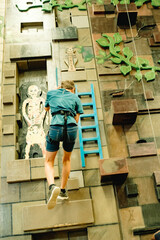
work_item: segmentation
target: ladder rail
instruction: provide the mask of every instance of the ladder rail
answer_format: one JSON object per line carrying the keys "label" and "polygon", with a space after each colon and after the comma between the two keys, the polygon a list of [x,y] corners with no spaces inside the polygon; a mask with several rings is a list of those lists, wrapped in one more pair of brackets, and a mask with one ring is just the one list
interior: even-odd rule
{"label": "ladder rail", "polygon": [[[99,154],[100,159],[103,159],[103,157],[101,141],[99,127],[97,112],[96,103],[95,97],[93,84],[91,84],[91,92],[86,92],[78,93],[77,88],[76,86],[76,92],[77,96],[88,96],[92,98],[92,102],[86,103],[82,103],[82,106],[91,106],[93,109],[93,113],[89,114],[81,114],[79,120],[78,125],[79,137],[80,151],[82,167],[85,167],[85,155],[92,154]],[[88,142],[89,141],[96,141],[98,146],[98,149],[94,150],[84,150],[84,142]],[[82,131],[86,129],[91,129],[96,131],[96,137],[88,138],[83,138]],[[84,118],[94,118],[94,123],[93,125],[85,126],[81,126],[81,120]]]}

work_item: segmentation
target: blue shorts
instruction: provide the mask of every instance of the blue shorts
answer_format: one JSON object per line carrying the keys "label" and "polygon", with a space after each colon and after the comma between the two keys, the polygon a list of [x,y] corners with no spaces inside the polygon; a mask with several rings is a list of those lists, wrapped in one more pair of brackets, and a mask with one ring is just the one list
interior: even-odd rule
{"label": "blue shorts", "polygon": [[49,152],[54,152],[59,150],[59,145],[60,141],[63,141],[63,149],[67,152],[72,152],[72,151],[74,147],[75,142],[77,135],[77,131],[78,127],[75,125],[67,125],[67,141],[64,141],[63,138],[63,132],[64,126],[56,125],[51,125],[49,129],[49,135],[50,139],[49,139],[47,134],[46,139],[46,150]]}
{"label": "blue shorts", "polygon": [[160,240],[160,232],[156,233],[155,234],[155,240]]}

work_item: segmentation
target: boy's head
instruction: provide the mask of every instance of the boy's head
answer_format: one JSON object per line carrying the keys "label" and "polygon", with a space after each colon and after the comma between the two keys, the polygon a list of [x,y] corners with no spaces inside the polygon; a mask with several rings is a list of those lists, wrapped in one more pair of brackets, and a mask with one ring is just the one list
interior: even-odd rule
{"label": "boy's head", "polygon": [[74,81],[70,80],[64,80],[66,81],[62,81],[61,84],[61,88],[67,89],[70,90],[74,90],[75,88],[75,86]]}

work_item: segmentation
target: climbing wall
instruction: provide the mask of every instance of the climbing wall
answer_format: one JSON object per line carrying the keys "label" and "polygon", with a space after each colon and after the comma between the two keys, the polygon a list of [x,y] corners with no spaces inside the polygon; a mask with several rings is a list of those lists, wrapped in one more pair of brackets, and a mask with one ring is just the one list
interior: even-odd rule
{"label": "climbing wall", "polygon": [[[160,228],[159,206],[160,190],[159,132],[160,96],[159,84],[160,70],[160,12],[158,1],[153,1],[142,4],[142,2],[108,1],[55,1],[16,1],[8,0],[5,7],[6,11],[5,26],[5,41],[2,86],[3,90],[2,107],[1,182],[0,229],[2,240],[42,240],[46,239],[87,240],[113,240],[148,240],[154,232]],[[44,106],[47,91],[52,89],[58,85],[64,80],[75,80],[76,87],[84,107],[85,116],[81,122],[81,127],[85,126],[87,130],[82,131],[83,139],[89,138],[93,141],[84,141],[84,152],[93,152],[85,155],[85,166],[81,163],[80,142],[78,135],[72,156],[70,176],[68,182],[69,201],[58,201],[54,209],[48,210],[46,204],[48,189],[44,170],[45,150],[45,138],[50,122],[50,114],[45,115]],[[82,93],[91,91],[93,85],[100,138],[102,155],[93,153],[97,146],[96,133],[88,127],[93,124],[91,97]],[[61,147],[55,160],[55,182],[60,187],[63,151]]]}

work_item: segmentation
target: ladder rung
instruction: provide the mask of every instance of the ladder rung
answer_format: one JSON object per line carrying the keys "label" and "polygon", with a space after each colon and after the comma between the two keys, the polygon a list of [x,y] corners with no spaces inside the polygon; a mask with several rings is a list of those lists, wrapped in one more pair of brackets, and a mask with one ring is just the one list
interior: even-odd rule
{"label": "ladder rung", "polygon": [[95,114],[81,114],[80,117],[81,118],[94,117],[95,117]]}
{"label": "ladder rung", "polygon": [[83,138],[82,140],[83,142],[92,141],[98,141],[98,138],[97,137],[94,137],[90,138]]}
{"label": "ladder rung", "polygon": [[82,106],[93,106],[93,105],[92,101],[91,103],[82,103]]}
{"label": "ladder rung", "polygon": [[84,151],[84,153],[85,155],[90,154],[95,154],[93,153],[98,154],[99,154],[99,150],[92,150],[88,151]]}
{"label": "ladder rung", "polygon": [[81,129],[84,130],[91,129],[95,129],[96,127],[96,125],[92,125],[88,126],[82,126]]}
{"label": "ladder rung", "polygon": [[77,96],[81,96],[92,95],[92,93],[90,92],[82,92],[77,94],[79,95]]}

